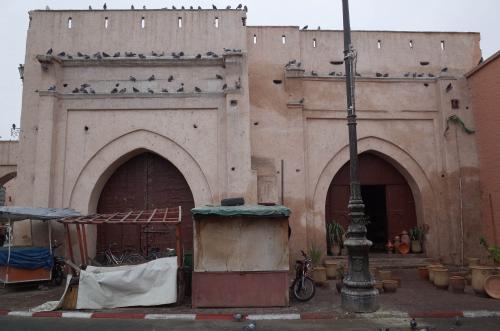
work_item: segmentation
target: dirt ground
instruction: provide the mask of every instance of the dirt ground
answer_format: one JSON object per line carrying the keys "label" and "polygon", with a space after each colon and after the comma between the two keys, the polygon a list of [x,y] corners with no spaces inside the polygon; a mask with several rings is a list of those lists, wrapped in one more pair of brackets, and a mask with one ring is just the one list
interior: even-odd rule
{"label": "dirt ground", "polygon": [[[468,285],[464,294],[456,294],[449,291],[437,289],[428,282],[419,279],[416,269],[393,270],[393,276],[401,278],[402,286],[394,293],[380,293],[379,298],[380,307],[382,311],[401,311],[410,313],[415,312],[477,310],[500,310],[500,300],[476,296]],[[231,313],[235,312],[254,313],[292,313],[315,312],[342,312],[340,305],[340,297],[335,288],[335,281],[329,281],[327,287],[318,287],[315,296],[310,302],[302,303],[291,299],[289,308],[248,308],[220,309],[192,309],[188,299],[186,304],[151,307],[138,307],[114,309],[113,312],[164,313]],[[58,300],[63,292],[64,286],[43,288],[39,289],[37,285],[32,286],[21,286],[9,287],[0,289],[0,309],[17,310],[28,310],[47,301]]]}

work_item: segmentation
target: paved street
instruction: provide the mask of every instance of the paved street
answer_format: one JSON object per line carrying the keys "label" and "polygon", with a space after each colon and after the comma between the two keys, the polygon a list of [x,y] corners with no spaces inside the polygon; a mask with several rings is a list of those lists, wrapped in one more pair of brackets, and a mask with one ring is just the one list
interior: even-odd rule
{"label": "paved street", "polygon": [[[29,330],[46,331],[69,330],[73,331],[114,330],[120,331],[153,330],[157,331],[164,330],[172,330],[223,331],[242,330],[247,323],[243,322],[239,323],[227,321],[177,321],[155,320],[117,320],[109,319],[97,320],[75,319],[32,318],[10,317],[1,317],[0,322],[0,330],[18,331]],[[358,331],[369,330],[377,330],[387,328],[391,330],[410,330],[407,319],[343,319],[338,320],[292,321],[258,321],[256,330],[260,331],[291,330],[354,330]],[[464,330],[499,331],[500,318],[472,318],[461,320],[461,325],[457,326],[453,319],[419,319],[417,331],[426,326],[433,330]]]}

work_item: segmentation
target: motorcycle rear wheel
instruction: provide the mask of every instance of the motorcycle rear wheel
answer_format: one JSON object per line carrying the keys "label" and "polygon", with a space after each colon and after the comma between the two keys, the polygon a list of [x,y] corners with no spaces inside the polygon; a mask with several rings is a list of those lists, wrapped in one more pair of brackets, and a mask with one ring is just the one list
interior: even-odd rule
{"label": "motorcycle rear wheel", "polygon": [[304,277],[304,281],[302,286],[300,279],[295,279],[292,285],[292,290],[295,298],[300,301],[305,301],[303,302],[310,300],[315,294],[315,285],[313,280],[309,277]]}

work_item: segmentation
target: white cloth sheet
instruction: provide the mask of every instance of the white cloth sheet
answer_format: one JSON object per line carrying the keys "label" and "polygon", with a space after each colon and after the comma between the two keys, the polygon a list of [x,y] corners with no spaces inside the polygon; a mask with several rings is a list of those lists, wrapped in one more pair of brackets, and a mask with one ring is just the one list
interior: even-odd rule
{"label": "white cloth sheet", "polygon": [[158,259],[138,265],[128,266],[106,267],[100,267],[88,266],[86,270],[81,271],[80,276],[77,303],[76,309],[97,309],[136,306],[149,306],[175,303],[177,298],[177,257],[167,257]]}

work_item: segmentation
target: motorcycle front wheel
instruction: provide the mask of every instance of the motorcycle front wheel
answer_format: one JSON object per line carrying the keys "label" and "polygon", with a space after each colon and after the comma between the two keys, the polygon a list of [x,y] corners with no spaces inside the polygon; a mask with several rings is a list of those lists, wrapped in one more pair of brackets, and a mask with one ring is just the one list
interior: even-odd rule
{"label": "motorcycle front wheel", "polygon": [[299,279],[295,279],[292,285],[292,290],[295,298],[300,301],[306,301],[310,300],[314,295],[315,293],[315,285],[313,280],[309,277],[305,277],[302,283],[299,277]]}

